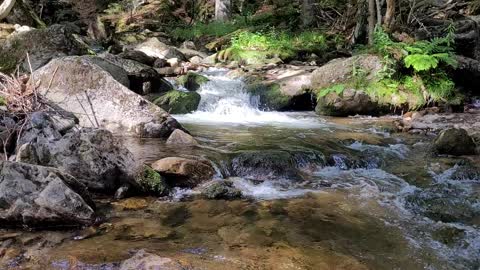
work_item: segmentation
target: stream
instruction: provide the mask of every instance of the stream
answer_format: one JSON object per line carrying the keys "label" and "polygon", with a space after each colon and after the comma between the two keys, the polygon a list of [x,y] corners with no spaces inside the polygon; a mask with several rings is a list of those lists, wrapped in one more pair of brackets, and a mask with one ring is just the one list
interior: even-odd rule
{"label": "stream", "polygon": [[429,153],[431,138],[393,132],[393,117],[372,118],[368,117],[335,118],[321,117],[312,112],[266,112],[259,110],[258,99],[247,94],[242,79],[230,79],[224,70],[210,69],[204,73],[212,80],[197,90],[202,98],[198,111],[189,114],[173,116],[201,143],[196,147],[172,147],[157,139],[121,138],[138,159],[150,163],[167,156],[201,157],[210,161],[217,171],[215,179],[230,179],[246,198],[232,201],[206,200],[198,197],[198,190],[176,189],[168,199],[148,198],[134,198],[115,203],[107,198],[97,198],[98,210],[106,216],[102,225],[82,230],[27,232],[9,230],[23,245],[22,256],[13,258],[7,269],[118,269],[120,261],[127,259],[137,250],[141,249],[180,261],[191,269],[447,269],[480,269],[480,177],[468,172],[470,161],[466,158],[435,157]]}

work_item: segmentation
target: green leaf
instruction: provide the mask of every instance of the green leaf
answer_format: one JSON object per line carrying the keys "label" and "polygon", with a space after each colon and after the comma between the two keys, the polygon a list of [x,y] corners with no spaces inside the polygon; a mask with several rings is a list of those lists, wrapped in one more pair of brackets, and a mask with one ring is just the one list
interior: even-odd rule
{"label": "green leaf", "polygon": [[413,54],[408,56],[404,58],[405,66],[408,68],[413,67],[413,68],[416,72],[421,71],[427,71],[431,69],[433,69],[437,67],[439,63],[439,60],[435,57],[431,55],[423,54]]}

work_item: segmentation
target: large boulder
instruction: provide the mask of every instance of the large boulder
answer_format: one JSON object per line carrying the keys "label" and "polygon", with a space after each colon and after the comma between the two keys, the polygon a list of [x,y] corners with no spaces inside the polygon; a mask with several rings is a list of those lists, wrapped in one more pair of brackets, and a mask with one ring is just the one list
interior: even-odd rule
{"label": "large boulder", "polygon": [[207,161],[190,159],[177,157],[168,157],[155,162],[152,164],[152,168],[158,172],[166,177],[168,182],[170,182],[172,186],[186,187],[191,188],[196,186],[211,179],[215,173],[214,169]]}
{"label": "large boulder", "polygon": [[476,146],[473,139],[468,134],[466,130],[462,129],[451,128],[443,131],[438,135],[433,144],[434,150],[439,154],[444,154],[457,156],[464,155],[471,155],[475,154]]}
{"label": "large boulder", "polygon": [[[49,64],[36,71],[33,76],[39,82],[38,91],[49,100],[65,110],[74,113],[78,118],[82,127],[101,127],[116,133],[129,134],[144,137],[160,137],[167,138],[175,128],[181,128],[180,124],[166,112],[130,90],[117,80],[109,71],[119,69],[119,67],[97,57],[81,56],[83,57],[65,57],[52,60]],[[129,76],[123,73],[122,77]]]}
{"label": "large boulder", "polygon": [[185,114],[190,113],[196,110],[200,103],[201,97],[198,93],[194,92],[187,92],[175,90],[172,90],[157,98],[153,102],[154,104],[160,107],[166,111],[173,114]]}
{"label": "large boulder", "polygon": [[16,69],[17,65],[21,65],[22,70],[26,71],[30,71],[30,67],[26,57],[28,51],[31,66],[34,71],[44,65],[54,58],[70,55],[77,55],[87,53],[87,49],[77,42],[76,38],[72,34],[76,31],[66,26],[54,25],[45,29],[37,29],[12,35],[4,42],[0,43],[0,72],[8,73]]}
{"label": "large boulder", "polygon": [[[381,58],[375,55],[371,55],[365,54],[343,59],[336,59],[315,70],[312,74],[311,79],[311,88],[317,92],[318,98],[318,103],[316,109],[317,114],[336,116],[346,116],[360,114],[378,114],[382,107],[375,101],[362,89],[356,89],[347,86],[353,81],[357,80],[359,75],[355,74],[354,70],[362,70],[362,80],[370,82],[377,80],[376,75],[385,67]],[[332,91],[324,92],[329,89]]]}
{"label": "large boulder", "polygon": [[34,226],[65,225],[85,225],[93,222],[95,217],[94,212],[95,207],[86,190],[86,187],[70,175],[56,169],[15,162],[4,161],[0,161],[0,224],[5,225],[23,226],[21,225]]}
{"label": "large boulder", "polygon": [[16,161],[21,162],[57,168],[74,176],[91,190],[104,193],[112,193],[120,187],[126,184],[132,186],[135,190],[156,195],[163,195],[167,189],[163,178],[152,170],[137,162],[129,151],[107,130],[86,128],[79,130],[73,127],[61,133],[58,127],[58,122],[47,113],[39,112],[32,115],[31,120],[25,127],[24,131],[18,142]]}

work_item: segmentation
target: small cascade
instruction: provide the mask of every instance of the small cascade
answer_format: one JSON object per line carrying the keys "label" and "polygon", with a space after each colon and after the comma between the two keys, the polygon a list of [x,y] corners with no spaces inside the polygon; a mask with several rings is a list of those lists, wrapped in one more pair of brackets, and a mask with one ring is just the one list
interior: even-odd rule
{"label": "small cascade", "polygon": [[300,128],[305,127],[320,127],[323,123],[313,112],[309,113],[269,112],[260,110],[258,97],[252,96],[247,92],[245,83],[241,78],[237,79],[228,78],[227,74],[228,70],[212,68],[201,74],[211,79],[208,83],[203,84],[197,92],[201,95],[201,100],[198,110],[193,113],[185,115],[176,115],[175,118],[181,122],[186,123],[218,123],[252,125],[262,125],[266,124],[275,125],[286,125]]}

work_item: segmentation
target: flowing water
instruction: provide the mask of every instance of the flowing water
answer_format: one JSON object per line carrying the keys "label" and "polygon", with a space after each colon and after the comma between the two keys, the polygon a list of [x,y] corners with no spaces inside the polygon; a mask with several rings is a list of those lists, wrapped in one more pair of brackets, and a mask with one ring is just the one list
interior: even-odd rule
{"label": "flowing water", "polygon": [[148,163],[167,156],[201,157],[209,160],[217,171],[216,179],[229,178],[243,193],[246,199],[230,201],[200,199],[197,190],[178,189],[167,199],[137,198],[114,202],[98,197],[99,210],[106,216],[102,225],[78,231],[3,232],[14,236],[0,238],[17,242],[5,269],[118,269],[118,262],[130,257],[135,250],[142,249],[177,260],[189,269],[480,269],[480,174],[470,172],[471,165],[479,161],[465,158],[439,158],[429,154],[430,138],[392,133],[392,118],[321,118],[312,113],[265,112],[258,109],[258,99],[246,93],[242,80],[229,79],[222,70],[210,70],[206,74],[212,80],[199,90],[202,100],[198,111],[191,114],[174,116],[202,143],[199,147],[170,147],[160,140],[124,138],[126,144],[138,158]]}

